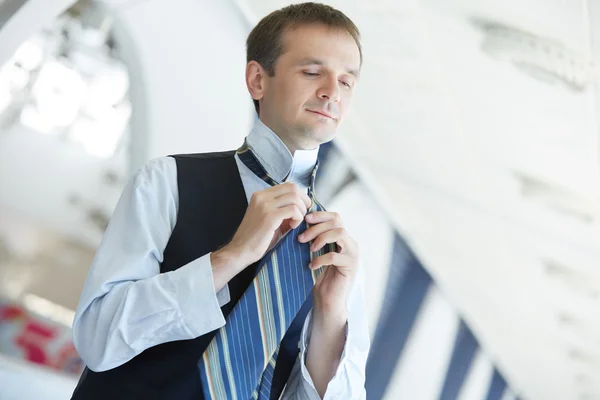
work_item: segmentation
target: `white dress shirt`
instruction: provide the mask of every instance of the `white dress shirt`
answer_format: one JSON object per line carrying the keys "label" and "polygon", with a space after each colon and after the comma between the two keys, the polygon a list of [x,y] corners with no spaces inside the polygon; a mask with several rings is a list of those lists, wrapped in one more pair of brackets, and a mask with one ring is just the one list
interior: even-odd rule
{"label": "white dress shirt", "polygon": [[[160,273],[160,265],[163,260],[163,253],[176,223],[179,202],[176,161],[170,157],[162,157],[150,161],[133,176],[124,189],[87,276],[73,323],[73,341],[79,355],[92,371],[104,371],[122,365],[146,349],[165,342],[192,339],[222,327],[226,322],[220,307],[230,301],[228,285],[215,294],[210,252],[172,272]],[[360,268],[347,301],[348,319],[345,347],[336,373],[328,385],[324,399],[364,399],[365,367],[370,344],[364,300],[363,275]],[[270,175],[278,182],[291,181],[307,191],[311,173],[316,162],[318,149],[295,152],[293,156],[274,132],[257,119],[247,139],[255,154]],[[307,317],[302,331],[301,356],[294,366],[283,395],[282,399],[320,399],[304,363],[311,332],[311,314]],[[254,192],[266,189],[270,186],[247,168],[236,155],[236,161],[248,202]]]}

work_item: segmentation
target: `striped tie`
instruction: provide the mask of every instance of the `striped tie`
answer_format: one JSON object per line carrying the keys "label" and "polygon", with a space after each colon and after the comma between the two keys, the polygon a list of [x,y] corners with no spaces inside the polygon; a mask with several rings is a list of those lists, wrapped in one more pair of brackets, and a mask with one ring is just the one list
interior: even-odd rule
{"label": "striped tie", "polygon": [[[205,399],[222,400],[270,399],[271,386],[281,340],[300,309],[310,295],[313,285],[324,268],[312,271],[307,266],[311,260],[329,251],[335,251],[335,244],[329,244],[317,252],[310,252],[309,243],[300,243],[297,236],[308,228],[304,220],[297,228],[290,231],[260,260],[257,275],[228,316],[226,324],[221,328],[212,340],[199,363],[199,367]],[[254,173],[272,186],[279,184],[265,170],[246,143],[236,152],[242,162]],[[318,165],[318,161],[311,175],[308,193],[312,201],[310,212],[325,210],[315,198],[314,184]]]}

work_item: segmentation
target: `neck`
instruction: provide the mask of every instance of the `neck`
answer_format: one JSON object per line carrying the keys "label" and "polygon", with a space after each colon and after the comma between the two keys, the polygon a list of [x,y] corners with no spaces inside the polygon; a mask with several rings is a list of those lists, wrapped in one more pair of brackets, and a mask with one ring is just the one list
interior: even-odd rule
{"label": "neck", "polygon": [[292,143],[284,136],[274,131],[281,140],[283,142],[290,152],[292,156],[294,156],[297,149],[295,145]]}
{"label": "neck", "polygon": [[318,157],[319,146],[309,150],[305,150],[300,147],[295,146],[296,142],[292,140],[285,142],[280,135],[276,133],[260,119],[256,120],[252,129],[246,139],[248,145],[253,151],[260,164],[264,167],[267,173],[277,182],[282,182],[286,179],[303,181],[308,178],[314,167]]}
{"label": "neck", "polygon": [[310,148],[306,148],[310,146],[302,146],[292,139],[293,135],[287,135],[283,133],[283,130],[276,127],[268,121],[267,122],[263,116],[259,116],[259,118],[263,124],[273,131],[280,139],[285,145],[293,157],[297,150],[314,150],[317,146]]}

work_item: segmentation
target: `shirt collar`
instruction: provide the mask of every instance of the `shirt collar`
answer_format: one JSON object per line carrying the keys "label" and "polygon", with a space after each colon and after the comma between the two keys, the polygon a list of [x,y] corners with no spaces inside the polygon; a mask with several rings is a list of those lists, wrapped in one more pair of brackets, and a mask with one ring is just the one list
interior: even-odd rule
{"label": "shirt collar", "polygon": [[257,117],[254,125],[246,139],[248,144],[252,149],[254,154],[270,176],[276,181],[280,183],[290,181],[302,182],[308,184],[312,172],[317,161],[319,147],[311,150],[298,150],[292,155],[287,147],[277,135]]}

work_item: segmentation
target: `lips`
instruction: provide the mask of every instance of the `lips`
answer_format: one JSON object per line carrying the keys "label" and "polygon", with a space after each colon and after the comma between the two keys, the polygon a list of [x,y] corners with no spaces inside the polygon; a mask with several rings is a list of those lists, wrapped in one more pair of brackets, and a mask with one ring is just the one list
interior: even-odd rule
{"label": "lips", "polygon": [[307,110],[313,113],[319,114],[323,116],[327,117],[334,120],[336,119],[335,117],[323,111],[313,110]]}

